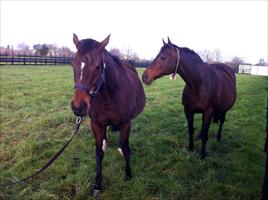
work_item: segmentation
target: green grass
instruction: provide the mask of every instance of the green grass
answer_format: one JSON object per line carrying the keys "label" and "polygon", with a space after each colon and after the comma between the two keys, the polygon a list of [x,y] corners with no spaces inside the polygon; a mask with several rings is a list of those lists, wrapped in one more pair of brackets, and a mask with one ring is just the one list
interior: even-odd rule
{"label": "green grass", "polygon": [[[265,157],[263,150],[265,134],[265,120],[268,79],[264,77],[237,75],[237,81],[238,95],[236,105],[227,113],[227,119],[223,131],[222,144],[216,143],[215,136],[218,127],[214,124],[211,126],[207,148],[208,156],[203,162],[199,158],[201,143],[196,137],[201,125],[201,116],[196,114],[195,121],[196,132],[195,137],[195,149],[192,154],[187,151],[188,138],[187,125],[181,102],[181,94],[185,83],[179,78],[175,81],[171,81],[166,77],[159,79],[150,86],[145,86],[147,101],[145,110],[133,122],[130,144],[132,151],[131,163],[133,171],[133,179],[127,182],[123,182],[124,172],[124,159],[117,153],[118,133],[108,133],[108,146],[103,163],[103,190],[98,199],[188,199],[199,200],[222,199],[230,200],[235,199],[260,199]],[[61,148],[71,135],[71,131],[74,126],[75,118],[70,108],[70,103],[73,93],[73,80],[71,67],[63,66],[0,66],[1,86],[1,98],[0,115],[1,119],[0,170],[1,185],[26,177],[42,166],[57,150]],[[95,142],[88,125],[90,120],[84,120],[78,135],[60,158],[47,170],[28,184],[21,184],[6,188],[1,188],[0,199],[91,199],[90,193],[95,177]]]}

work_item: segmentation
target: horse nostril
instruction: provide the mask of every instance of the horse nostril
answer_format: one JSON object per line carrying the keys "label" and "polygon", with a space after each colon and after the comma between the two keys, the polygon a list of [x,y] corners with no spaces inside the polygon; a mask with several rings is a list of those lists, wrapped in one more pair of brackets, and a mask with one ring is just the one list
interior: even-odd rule
{"label": "horse nostril", "polygon": [[80,110],[84,111],[83,110],[85,109],[86,105],[87,104],[82,101],[80,105]]}
{"label": "horse nostril", "polygon": [[86,103],[82,101],[79,106],[80,107],[75,107],[73,102],[71,103],[71,107],[73,111],[76,116],[85,116],[87,113],[87,105]]}

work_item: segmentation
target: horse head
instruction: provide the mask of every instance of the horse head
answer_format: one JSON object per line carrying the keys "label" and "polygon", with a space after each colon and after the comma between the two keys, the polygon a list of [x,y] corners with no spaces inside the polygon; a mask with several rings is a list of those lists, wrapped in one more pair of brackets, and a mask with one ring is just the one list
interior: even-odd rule
{"label": "horse head", "polygon": [[74,81],[75,85],[74,86],[74,95],[71,102],[71,107],[75,115],[80,116],[84,116],[88,114],[91,102],[105,80],[104,81],[105,69],[104,54],[104,50],[109,41],[110,35],[105,38],[102,42],[98,42],[92,39],[79,40],[77,36],[74,33],[73,37],[73,41],[77,49],[77,51],[74,57],[72,62]]}
{"label": "horse head", "polygon": [[179,64],[180,56],[179,51],[177,47],[171,43],[170,39],[168,37],[168,43],[166,43],[163,39],[163,45],[160,50],[160,51],[151,64],[147,67],[142,76],[142,79],[144,83],[148,85],[152,83],[152,81],[161,77],[165,75],[170,75],[168,74],[176,73],[176,70]]}

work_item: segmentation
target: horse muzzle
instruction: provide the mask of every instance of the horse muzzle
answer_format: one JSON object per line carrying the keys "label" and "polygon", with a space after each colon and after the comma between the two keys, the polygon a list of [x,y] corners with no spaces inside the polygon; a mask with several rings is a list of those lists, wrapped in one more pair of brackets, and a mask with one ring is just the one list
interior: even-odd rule
{"label": "horse muzzle", "polygon": [[82,101],[79,106],[75,106],[74,101],[72,101],[71,104],[71,108],[74,114],[77,116],[83,117],[87,115],[88,113],[88,112],[90,105],[88,105],[84,102]]}
{"label": "horse muzzle", "polygon": [[142,74],[142,80],[144,84],[149,85],[151,84],[153,80],[151,80],[145,72]]}

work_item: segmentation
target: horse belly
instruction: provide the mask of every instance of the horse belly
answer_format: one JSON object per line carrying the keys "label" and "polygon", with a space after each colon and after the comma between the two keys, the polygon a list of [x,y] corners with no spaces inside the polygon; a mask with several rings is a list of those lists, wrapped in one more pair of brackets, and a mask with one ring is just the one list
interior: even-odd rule
{"label": "horse belly", "polygon": [[217,106],[217,110],[222,111],[220,112],[225,112],[229,110],[234,104],[236,99],[236,88],[235,83],[234,83],[228,79],[227,78],[223,78],[221,81],[222,84],[221,89],[222,87],[220,95],[218,96],[218,100],[216,106]]}

